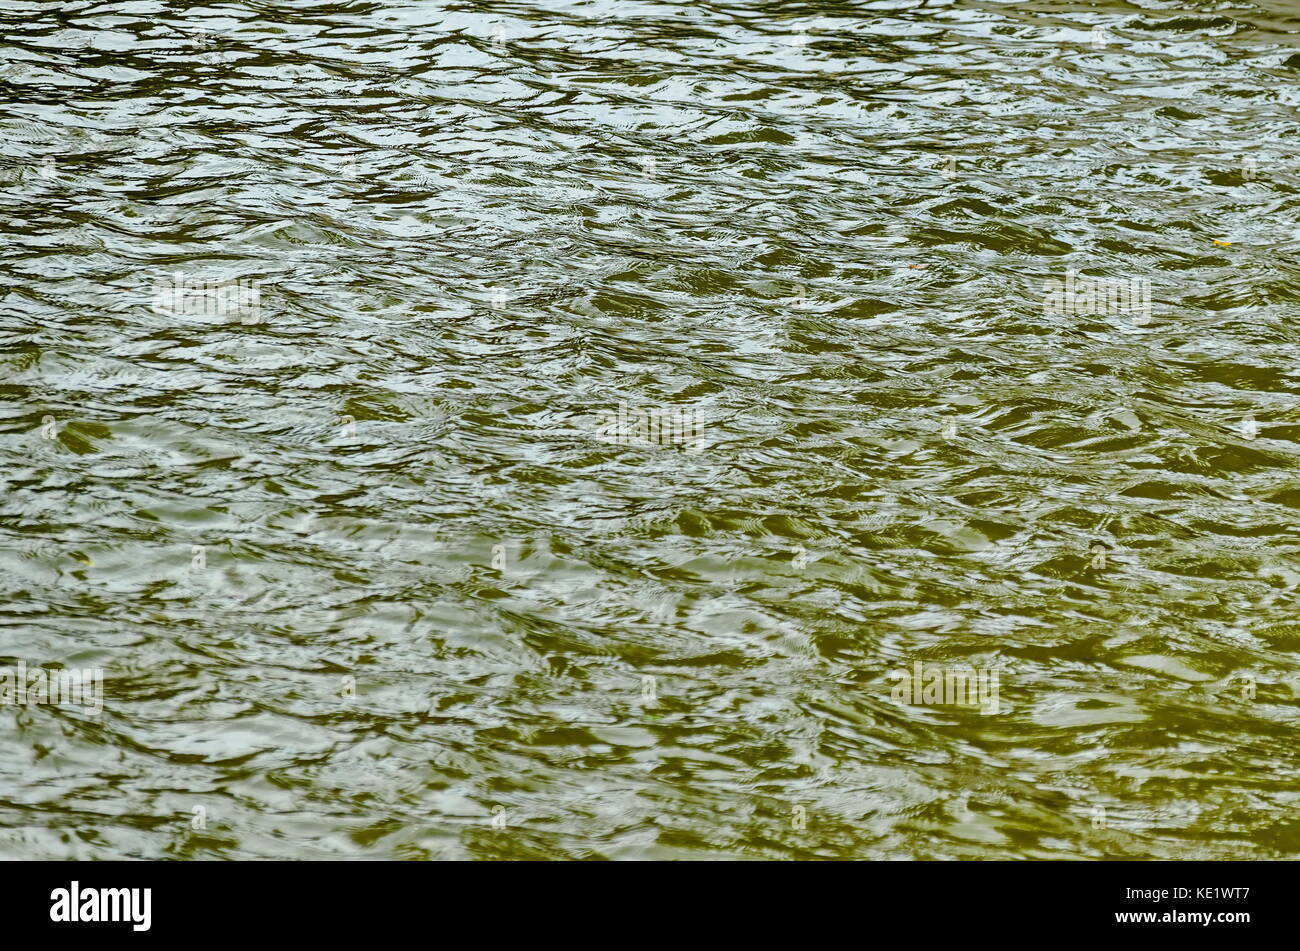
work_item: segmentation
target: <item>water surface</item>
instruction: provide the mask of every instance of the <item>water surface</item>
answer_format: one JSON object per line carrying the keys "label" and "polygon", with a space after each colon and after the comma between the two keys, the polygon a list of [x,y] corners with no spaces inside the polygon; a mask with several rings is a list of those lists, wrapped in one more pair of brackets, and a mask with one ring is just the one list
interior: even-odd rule
{"label": "water surface", "polygon": [[[34,703],[0,708],[0,857],[17,858],[789,859],[1288,858],[1300,852],[1295,725],[1300,707],[1297,534],[1297,128],[1300,10],[1286,0],[743,2],[16,2],[1,9],[0,222],[0,663],[104,671],[103,711]],[[996,673],[997,708],[895,699],[899,670]],[[1045,301],[1069,275],[1150,289],[1150,312]],[[672,424],[658,443],[600,437],[619,409]],[[159,292],[175,285],[220,287],[218,313],[192,313]]]}

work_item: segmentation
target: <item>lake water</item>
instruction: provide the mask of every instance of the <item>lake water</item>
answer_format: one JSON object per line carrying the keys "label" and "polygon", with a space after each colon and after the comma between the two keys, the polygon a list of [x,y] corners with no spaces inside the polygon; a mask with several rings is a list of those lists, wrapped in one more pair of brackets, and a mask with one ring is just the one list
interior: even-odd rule
{"label": "lake water", "polygon": [[1285,858],[1298,854],[1300,383],[1297,361],[1300,9],[1292,0],[753,2],[239,2],[199,7],[118,1],[92,4],[7,3],[1,13],[0,664],[0,737],[0,858],[800,859]]}

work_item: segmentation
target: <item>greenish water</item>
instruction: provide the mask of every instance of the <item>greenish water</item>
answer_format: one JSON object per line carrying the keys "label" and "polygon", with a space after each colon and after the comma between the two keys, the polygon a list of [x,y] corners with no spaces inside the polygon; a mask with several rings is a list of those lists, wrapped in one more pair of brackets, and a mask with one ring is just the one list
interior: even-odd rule
{"label": "greenish water", "polygon": [[[1296,315],[1300,7],[1288,2],[529,2],[227,3],[138,2],[5,4],[0,129],[0,434],[0,663],[103,671],[103,708],[34,702],[0,707],[0,856],[7,858],[1290,858],[1300,851],[1295,725],[1300,711]],[[971,672],[979,694],[925,693],[933,673]]]}

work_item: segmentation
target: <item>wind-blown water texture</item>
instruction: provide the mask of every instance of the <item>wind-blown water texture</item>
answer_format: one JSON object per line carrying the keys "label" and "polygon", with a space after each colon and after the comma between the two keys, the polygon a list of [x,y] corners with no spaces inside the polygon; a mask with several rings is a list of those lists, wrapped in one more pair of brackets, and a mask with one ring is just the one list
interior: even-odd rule
{"label": "wind-blown water texture", "polygon": [[[11,858],[1279,858],[1299,853],[1297,545],[1297,123],[1300,11],[1289,2],[579,2],[137,2],[4,3],[0,412],[0,662],[105,670],[104,713],[53,705],[0,707],[0,856]],[[261,281],[260,323],[159,312],[153,284],[177,272],[191,279]],[[915,665],[997,671],[1000,710],[896,702],[890,673]],[[1069,272],[1151,284],[1153,315],[1044,313],[1044,284]],[[600,442],[595,421],[619,406],[698,414],[705,448]]]}

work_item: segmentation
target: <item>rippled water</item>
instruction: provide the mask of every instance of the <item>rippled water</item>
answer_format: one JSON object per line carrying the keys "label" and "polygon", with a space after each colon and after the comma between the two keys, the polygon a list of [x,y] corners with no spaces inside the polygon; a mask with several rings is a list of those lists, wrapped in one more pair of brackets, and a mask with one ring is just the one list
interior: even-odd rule
{"label": "rippled water", "polygon": [[[102,706],[12,702],[0,712],[0,858],[915,858],[1288,857],[1300,852],[1295,722],[1300,709],[1296,318],[1300,9],[1291,0],[827,2],[237,2],[199,7],[142,0],[98,3],[6,2],[3,11],[0,589],[4,664],[104,671]],[[975,671],[995,698],[900,696],[899,672]]]}

